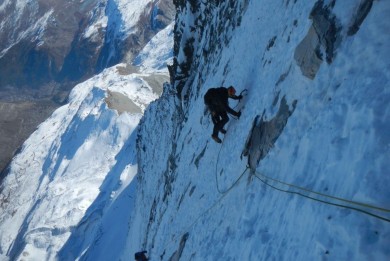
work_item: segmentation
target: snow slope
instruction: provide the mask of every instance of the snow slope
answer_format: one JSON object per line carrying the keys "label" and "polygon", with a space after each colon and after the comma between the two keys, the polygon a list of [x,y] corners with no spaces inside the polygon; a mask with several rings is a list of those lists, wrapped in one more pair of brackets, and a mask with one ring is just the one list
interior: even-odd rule
{"label": "snow slope", "polygon": [[[163,71],[167,71],[166,64],[160,61],[165,61],[170,58],[173,54],[172,50],[173,44],[173,29],[174,23],[170,24],[167,28],[154,37],[148,44],[140,53],[134,60],[133,65],[140,67],[141,72],[147,72],[154,71],[152,72]],[[150,59],[151,57],[160,57],[162,59]],[[161,54],[165,54],[167,56],[162,58]],[[166,42],[166,39],[171,39],[171,41]]]}
{"label": "snow slope", "polygon": [[[20,152],[13,160],[7,176],[1,185],[0,242],[0,260],[22,260],[73,260],[85,252],[101,231],[100,225],[109,217],[117,214],[118,204],[127,204],[129,194],[133,194],[135,183],[130,184],[137,172],[137,154],[135,150],[136,129],[143,112],[148,104],[159,97],[161,91],[150,78],[167,78],[167,69],[161,71],[161,66],[169,61],[169,52],[144,58],[145,63],[156,65],[156,70],[148,69],[149,73],[139,73],[128,71],[126,64],[120,64],[105,70],[100,74],[76,86],[69,97],[69,103],[55,111],[51,117],[43,123],[38,128],[24,144]],[[122,208],[119,214],[127,221],[132,208]],[[173,40],[159,37],[161,41],[168,45]],[[117,239],[123,229],[118,225]],[[118,107],[125,108],[121,111],[114,109]],[[169,35],[164,30],[161,35]],[[126,232],[122,241],[126,242]],[[172,27],[165,29],[171,31]],[[155,59],[159,61],[146,61]]]}
{"label": "snow slope", "polygon": [[[179,34],[180,47],[175,53],[178,62],[175,85],[170,87],[157,102],[151,104],[140,125],[138,189],[137,207],[133,217],[126,250],[122,256],[123,261],[140,249],[148,250],[151,260],[388,260],[390,256],[390,210],[389,173],[390,140],[389,131],[390,69],[389,20],[384,18],[390,10],[389,1],[376,1],[356,33],[349,35],[349,28],[363,1],[344,2],[340,1],[318,1],[317,4],[329,5],[340,29],[339,44],[330,63],[322,62],[313,80],[304,77],[294,58],[295,49],[306,35],[312,23],[309,17],[315,1],[238,1],[213,5],[203,3],[199,5],[181,1],[175,34]],[[211,140],[212,124],[204,112],[203,96],[210,87],[234,85],[240,91],[247,88],[248,94],[241,103],[231,102],[232,107],[243,110],[240,120],[231,118],[222,145]],[[268,152],[253,170],[247,169],[247,158],[241,156],[254,121],[258,115],[274,129],[278,127],[278,118],[286,105],[291,114],[276,141],[266,144]]]}
{"label": "snow slope", "polygon": [[[144,66],[157,63],[146,61],[142,54],[133,64],[141,66],[141,73],[124,75],[135,68],[121,65],[111,68],[75,89],[69,104],[60,109],[33,134],[11,166],[11,172],[1,190],[2,213],[0,219],[1,238],[0,257],[35,260],[132,260],[136,251],[147,250],[151,260],[388,260],[390,256],[390,225],[389,158],[390,154],[389,117],[390,83],[389,20],[384,18],[390,10],[389,1],[294,1],[286,0],[197,2],[175,0],[178,13],[174,33],[173,85],[165,84],[161,97],[150,103],[144,114],[117,113],[106,106],[104,100],[113,108],[122,103],[125,96],[143,109],[147,102],[156,98],[144,77],[135,77],[148,71]],[[233,109],[243,111],[240,119],[230,118],[222,145],[211,140],[212,124],[204,109],[203,96],[210,87],[234,85],[239,91],[247,89],[249,94],[239,103],[231,102]],[[313,42],[315,55],[310,79],[303,75],[303,66],[296,57],[296,50],[313,26],[319,32],[324,24],[336,30]],[[250,135],[255,117],[261,120],[262,141],[254,151],[264,153],[250,170],[247,158],[241,157],[247,140],[258,137]],[[323,22],[313,25],[318,13]],[[369,10],[366,16],[361,14],[363,9]],[[145,94],[134,97],[141,89]],[[148,97],[138,104],[141,97]]]}

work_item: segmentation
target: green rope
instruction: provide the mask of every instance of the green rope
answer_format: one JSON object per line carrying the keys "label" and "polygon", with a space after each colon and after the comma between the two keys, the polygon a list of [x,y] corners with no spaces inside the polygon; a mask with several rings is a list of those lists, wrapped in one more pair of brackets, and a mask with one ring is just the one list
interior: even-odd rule
{"label": "green rope", "polygon": [[312,193],[319,195],[325,196],[329,198],[335,199],[346,202],[351,203],[353,203],[362,206],[373,208],[379,210],[384,210],[388,213],[388,210],[383,208],[373,207],[367,204],[361,204],[361,203],[343,199],[312,191],[294,185],[279,181],[275,179],[269,178],[257,172],[253,172],[256,174],[254,176],[266,185],[274,189],[279,191],[297,195],[316,201],[330,205],[336,206],[339,207],[346,208],[360,212],[390,223],[390,219],[372,213],[362,209],[341,204],[334,203],[324,200],[319,199],[317,198],[311,197],[300,192],[281,189],[274,186],[270,184],[265,180],[261,179],[263,178],[268,179],[280,184],[286,185],[290,187],[298,188],[304,191]]}
{"label": "green rope", "polygon": [[298,189],[304,191],[318,195],[328,198],[334,199],[340,201],[355,205],[360,206],[367,208],[373,209],[384,212],[390,212],[390,210],[385,208],[380,207],[365,203],[349,200],[343,198],[337,197],[322,193],[310,190],[299,186],[281,181],[264,175],[258,172],[255,173],[259,175],[262,177],[284,185]]}
{"label": "green rope", "polygon": [[[184,232],[189,234],[189,231],[196,225],[198,221],[202,218],[209,212],[215,208],[229,193],[231,189],[235,187],[242,178],[246,172],[249,168],[250,167],[246,167],[246,168],[241,174],[237,180],[225,191],[221,194],[223,195],[217,200],[209,207],[199,215],[198,216],[193,222],[184,229],[182,229],[182,231],[186,231],[188,232]],[[165,250],[171,243],[175,243],[178,238],[177,234],[178,235],[181,235],[181,233],[177,233],[175,234],[174,234],[170,241],[167,241],[163,248],[165,252]]]}

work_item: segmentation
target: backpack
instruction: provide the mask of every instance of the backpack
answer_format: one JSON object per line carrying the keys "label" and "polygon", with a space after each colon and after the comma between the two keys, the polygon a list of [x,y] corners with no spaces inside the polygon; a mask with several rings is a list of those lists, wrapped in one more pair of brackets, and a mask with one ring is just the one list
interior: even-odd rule
{"label": "backpack", "polygon": [[219,106],[220,108],[221,106],[216,98],[217,90],[214,88],[212,88],[207,91],[204,97],[204,102],[207,107],[210,111],[214,111],[218,110]]}
{"label": "backpack", "polygon": [[212,103],[212,95],[210,91],[208,91],[204,96],[204,102],[206,106],[210,106]]}

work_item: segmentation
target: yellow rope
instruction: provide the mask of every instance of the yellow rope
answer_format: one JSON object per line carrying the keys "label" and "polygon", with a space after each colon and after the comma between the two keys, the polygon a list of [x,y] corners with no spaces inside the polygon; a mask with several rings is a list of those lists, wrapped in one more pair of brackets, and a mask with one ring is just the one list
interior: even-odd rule
{"label": "yellow rope", "polygon": [[382,220],[390,223],[390,219],[377,215],[359,208],[330,202],[325,200],[323,200],[305,195],[300,192],[292,191],[288,190],[284,190],[271,185],[260,177],[256,175],[254,176],[257,178],[266,185],[269,186],[274,189],[280,191],[293,194],[296,194],[300,196],[305,197],[309,199],[323,203],[330,205],[346,208],[360,212],[364,213],[371,216]]}
{"label": "yellow rope", "polygon": [[294,188],[311,193],[325,197],[337,200],[351,204],[364,207],[366,208],[373,209],[384,212],[390,212],[390,210],[385,208],[380,207],[365,203],[349,200],[343,198],[337,197],[322,193],[314,191],[292,184],[281,181],[264,175],[256,171],[255,173],[266,179]]}

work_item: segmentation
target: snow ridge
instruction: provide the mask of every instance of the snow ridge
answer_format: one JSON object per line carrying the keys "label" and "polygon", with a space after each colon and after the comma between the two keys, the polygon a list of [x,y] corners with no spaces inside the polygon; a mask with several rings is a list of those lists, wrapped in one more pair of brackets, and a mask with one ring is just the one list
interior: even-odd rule
{"label": "snow ridge", "polygon": [[[128,222],[133,208],[129,206],[129,197],[134,198],[136,182],[131,182],[137,172],[137,155],[135,147],[137,134],[137,127],[144,111],[150,102],[158,98],[161,93],[161,82],[168,79],[167,69],[154,71],[145,65],[160,65],[169,63],[171,51],[167,49],[158,55],[143,58],[145,64],[144,70],[149,72],[141,72],[136,68],[125,63],[106,69],[102,73],[75,87],[70,94],[68,103],[56,110],[50,118],[41,124],[26,142],[20,152],[13,160],[9,168],[9,173],[1,185],[0,199],[2,211],[0,215],[0,256],[2,260],[26,258],[30,260],[72,260],[82,257],[93,260],[95,255],[102,259],[105,255],[99,245],[102,232],[108,240],[107,234],[114,233],[116,239],[123,238],[116,246],[121,247],[126,242],[127,232],[120,226],[113,230],[110,223],[120,215],[123,224]],[[110,258],[121,255],[120,249],[111,247],[109,251],[118,250],[115,254],[108,252]],[[156,41],[168,42],[170,41],[160,36]],[[161,32],[162,35],[169,35],[169,32]],[[147,61],[154,58],[160,61]]]}

